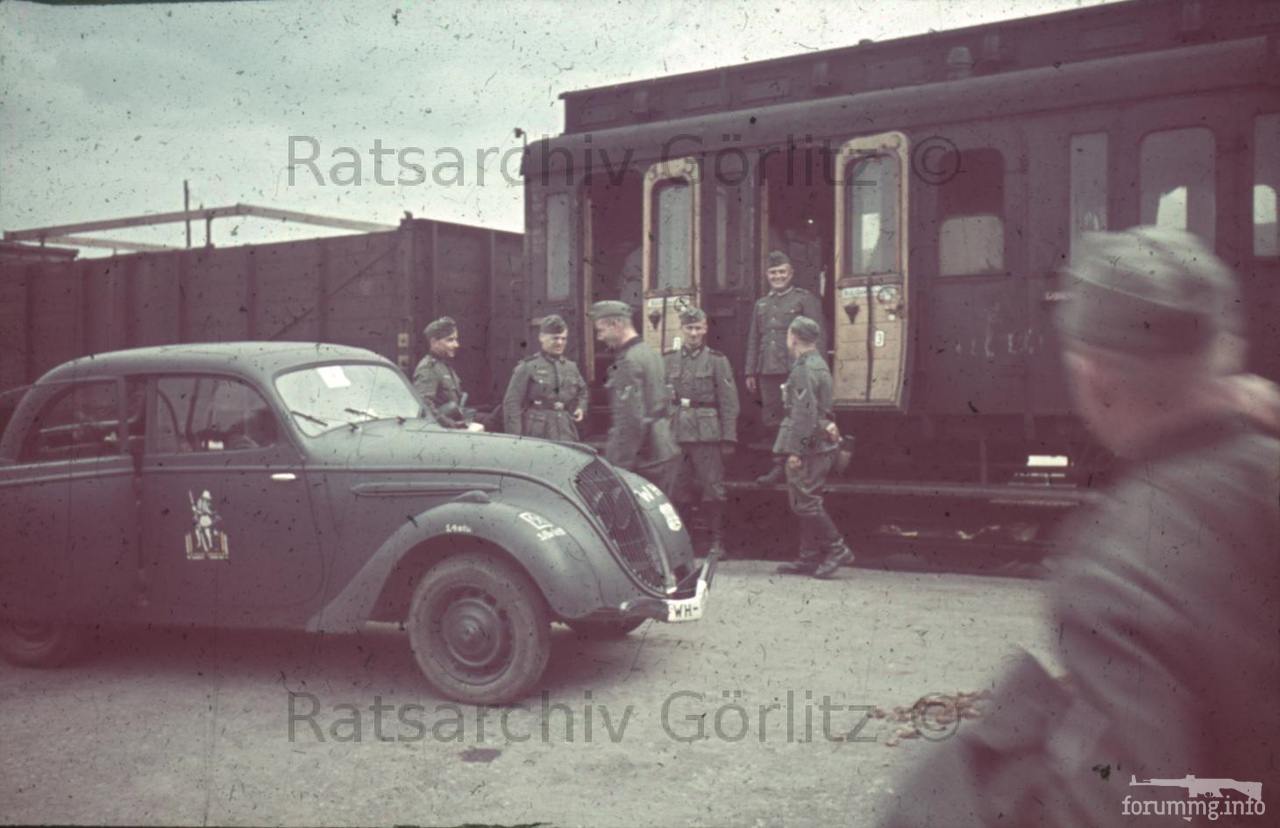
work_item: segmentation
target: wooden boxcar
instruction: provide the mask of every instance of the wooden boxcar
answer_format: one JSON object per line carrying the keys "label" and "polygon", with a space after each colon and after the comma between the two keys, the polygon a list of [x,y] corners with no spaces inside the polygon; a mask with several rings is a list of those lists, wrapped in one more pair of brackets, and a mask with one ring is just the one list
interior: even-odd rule
{"label": "wooden boxcar", "polygon": [[[529,316],[557,311],[590,330],[584,311],[595,300],[620,297],[634,305],[646,340],[669,349],[679,335],[677,309],[686,302],[701,304],[711,319],[711,341],[741,372],[752,305],[765,290],[762,263],[767,250],[783,249],[795,263],[798,283],[822,299],[841,430],[857,436],[856,459],[842,485],[849,491],[1017,497],[1008,484],[1023,480],[1078,486],[1102,456],[1071,414],[1050,320],[1060,271],[1081,231],[1157,223],[1188,228],[1205,238],[1243,277],[1253,371],[1280,376],[1280,264],[1275,215],[1280,166],[1280,3],[1251,0],[1140,0],[565,94],[565,134],[531,144],[524,160]],[[578,356],[598,378],[608,361],[586,336],[577,339]],[[1046,477],[1035,469],[1070,462]],[[748,403],[742,425],[759,420]]]}

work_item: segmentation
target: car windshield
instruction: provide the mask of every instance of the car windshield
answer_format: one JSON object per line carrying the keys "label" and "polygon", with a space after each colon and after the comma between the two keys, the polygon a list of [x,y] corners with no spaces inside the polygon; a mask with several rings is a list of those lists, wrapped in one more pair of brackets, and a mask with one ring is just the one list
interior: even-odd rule
{"label": "car windshield", "polygon": [[294,421],[305,434],[314,436],[334,428],[384,418],[418,418],[424,415],[423,407],[401,374],[393,368],[383,365],[354,363],[312,366],[282,374],[275,381],[277,390]]}

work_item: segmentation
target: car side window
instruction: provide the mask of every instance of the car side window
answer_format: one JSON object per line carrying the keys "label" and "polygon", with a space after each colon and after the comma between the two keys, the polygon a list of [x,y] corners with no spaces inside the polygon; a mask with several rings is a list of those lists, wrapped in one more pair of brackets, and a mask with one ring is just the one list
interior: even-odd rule
{"label": "car side window", "polygon": [[42,406],[31,423],[18,462],[31,463],[84,459],[114,455],[120,452],[117,384],[110,380],[75,383],[58,391]]}
{"label": "car side window", "polygon": [[269,447],[278,439],[276,419],[270,407],[258,392],[241,381],[229,378],[201,376],[170,376],[157,379],[153,417],[156,425],[155,451],[159,453],[186,453],[231,451]]}

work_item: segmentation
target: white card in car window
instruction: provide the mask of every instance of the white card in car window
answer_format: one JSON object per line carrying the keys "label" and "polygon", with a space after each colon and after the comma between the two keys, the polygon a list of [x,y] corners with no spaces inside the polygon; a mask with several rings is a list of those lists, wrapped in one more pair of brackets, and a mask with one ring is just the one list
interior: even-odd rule
{"label": "white card in car window", "polygon": [[317,372],[326,386],[331,389],[348,387],[352,384],[345,374],[342,366],[336,365],[330,366],[322,366],[317,368]]}

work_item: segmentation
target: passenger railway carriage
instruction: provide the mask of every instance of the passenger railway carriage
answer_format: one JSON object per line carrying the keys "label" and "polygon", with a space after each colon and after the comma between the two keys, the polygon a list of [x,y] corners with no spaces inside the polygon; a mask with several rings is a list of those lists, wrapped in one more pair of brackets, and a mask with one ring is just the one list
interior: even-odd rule
{"label": "passenger railway carriage", "polygon": [[[1150,223],[1188,228],[1204,237],[1243,276],[1252,371],[1280,376],[1280,264],[1276,217],[1280,163],[1280,2],[1157,0],[1111,5],[565,94],[565,134],[531,144],[525,158],[527,287],[531,318],[559,312],[589,332],[583,310],[599,299],[622,298],[637,306],[645,340],[667,349],[679,344],[678,308],[689,301],[705,307],[712,321],[711,341],[741,371],[752,304],[766,290],[761,263],[767,250],[783,249],[795,263],[798,284],[821,296],[841,430],[857,436],[856,458],[842,487],[850,491],[970,494],[987,498],[1044,498],[1044,490],[1009,487],[1014,482],[1081,484],[1106,461],[1072,416],[1051,328],[1051,307],[1062,295],[1058,276],[1081,232]],[[599,381],[609,358],[584,335],[576,341],[585,370]],[[743,426],[758,419],[748,402]]]}

